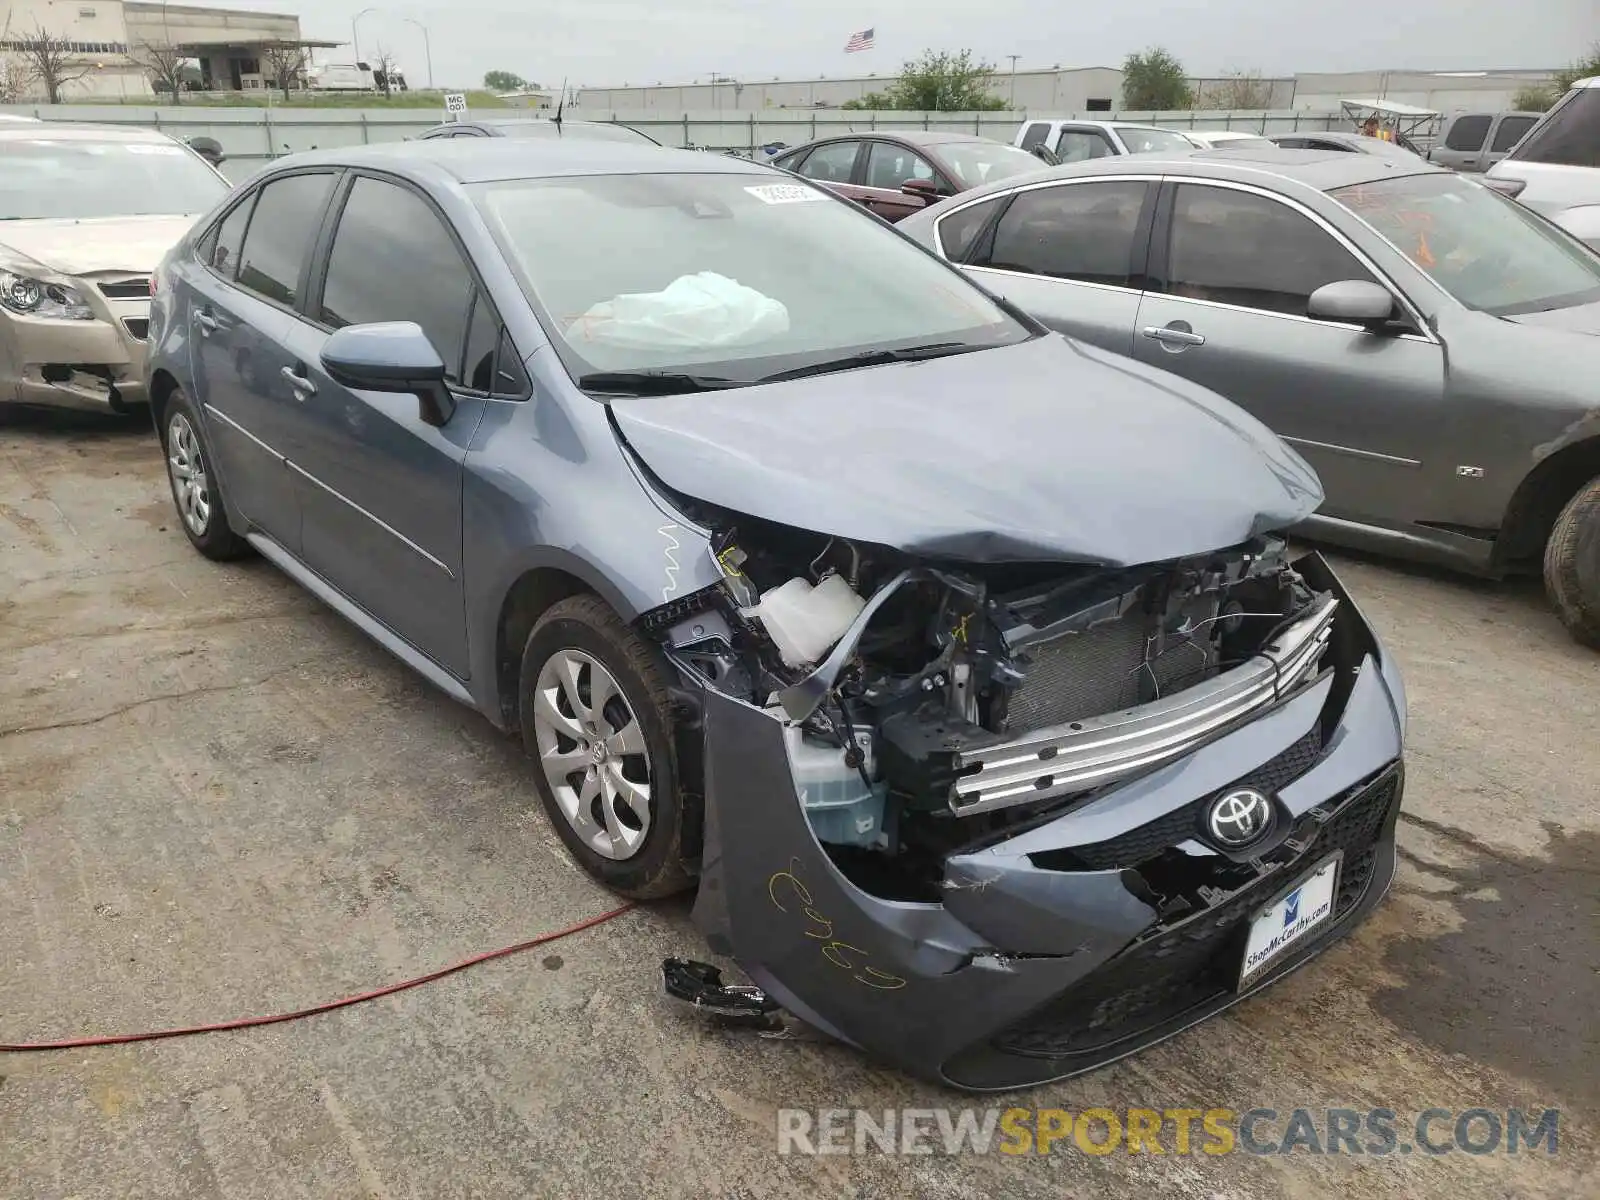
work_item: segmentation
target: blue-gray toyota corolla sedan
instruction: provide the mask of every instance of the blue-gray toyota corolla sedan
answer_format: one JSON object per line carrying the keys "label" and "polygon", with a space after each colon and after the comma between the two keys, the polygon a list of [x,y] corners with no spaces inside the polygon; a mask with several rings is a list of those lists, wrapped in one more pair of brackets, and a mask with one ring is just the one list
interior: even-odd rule
{"label": "blue-gray toyota corolla sedan", "polygon": [[733,958],[756,984],[727,1002],[771,1004],[905,1069],[970,1090],[1028,1085],[1092,1068],[1170,1035],[1289,973],[1363,920],[1389,887],[1402,782],[1403,692],[1393,664],[1338,579],[1315,553],[1293,560],[1276,532],[1311,513],[1322,494],[1307,464],[1256,421],[1195,384],[1048,332],[857,207],[769,168],[725,157],[600,142],[431,141],[293,156],[258,174],[169,253],[156,278],[148,386],[183,530],[208,558],[262,554],[439,687],[523,740],[530,784],[571,853],[595,878],[634,898],[698,887],[695,915],[713,951]]}

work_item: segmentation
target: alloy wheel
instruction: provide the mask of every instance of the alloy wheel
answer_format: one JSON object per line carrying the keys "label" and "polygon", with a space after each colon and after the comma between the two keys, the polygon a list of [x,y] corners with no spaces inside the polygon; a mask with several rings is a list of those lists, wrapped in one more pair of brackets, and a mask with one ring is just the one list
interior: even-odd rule
{"label": "alloy wheel", "polygon": [[175,496],[181,516],[189,530],[197,537],[203,537],[207,531],[211,509],[208,478],[197,435],[185,415],[179,412],[170,420],[168,432],[168,463]]}
{"label": "alloy wheel", "polygon": [[637,716],[610,670],[586,652],[571,647],[554,653],[541,668],[535,688],[533,720],[539,760],[561,812],[582,841],[600,856],[618,861],[630,858],[641,849],[650,828],[651,771],[649,751]]}

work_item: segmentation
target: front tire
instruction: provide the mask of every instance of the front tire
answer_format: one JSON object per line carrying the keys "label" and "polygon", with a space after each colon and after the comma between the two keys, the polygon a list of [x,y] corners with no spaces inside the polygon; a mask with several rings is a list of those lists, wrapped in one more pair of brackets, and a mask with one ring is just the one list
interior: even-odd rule
{"label": "front tire", "polygon": [[574,859],[598,882],[632,899],[654,899],[691,887],[694,879],[683,862],[689,803],[678,788],[674,713],[668,685],[670,669],[656,648],[646,642],[598,597],[583,595],[557,602],[536,623],[523,650],[519,684],[519,710],[524,749],[535,762],[534,782],[549,819]]}
{"label": "front tire", "polygon": [[162,444],[167,463],[169,481],[180,525],[193,546],[206,557],[218,561],[236,559],[250,552],[249,544],[229,527],[220,485],[213,469],[213,460],[192,405],[181,389],[175,389],[168,398],[163,417]]}
{"label": "front tire", "polygon": [[1564,625],[1575,640],[1591,648],[1600,649],[1600,477],[1581,489],[1564,508],[1552,528],[1546,547],[1543,566],[1546,589]]}

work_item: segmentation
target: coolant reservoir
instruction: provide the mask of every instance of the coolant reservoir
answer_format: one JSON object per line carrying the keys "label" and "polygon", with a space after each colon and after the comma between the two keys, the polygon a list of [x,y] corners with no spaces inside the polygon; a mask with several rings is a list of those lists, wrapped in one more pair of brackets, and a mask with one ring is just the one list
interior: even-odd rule
{"label": "coolant reservoir", "polygon": [[793,667],[807,666],[819,660],[843,635],[866,604],[841,575],[829,575],[814,587],[806,579],[797,577],[765,592],[756,606],[745,611],[746,616],[758,617],[776,645],[784,664]]}

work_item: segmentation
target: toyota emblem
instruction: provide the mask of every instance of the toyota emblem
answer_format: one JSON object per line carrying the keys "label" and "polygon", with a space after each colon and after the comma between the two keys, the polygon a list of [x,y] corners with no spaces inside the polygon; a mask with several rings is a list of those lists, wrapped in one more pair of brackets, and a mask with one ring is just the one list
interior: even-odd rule
{"label": "toyota emblem", "polygon": [[1271,820],[1271,808],[1266,796],[1252,789],[1237,789],[1223,795],[1211,805],[1206,819],[1207,828],[1213,840],[1221,845],[1232,848],[1242,847],[1258,839],[1267,829]]}

